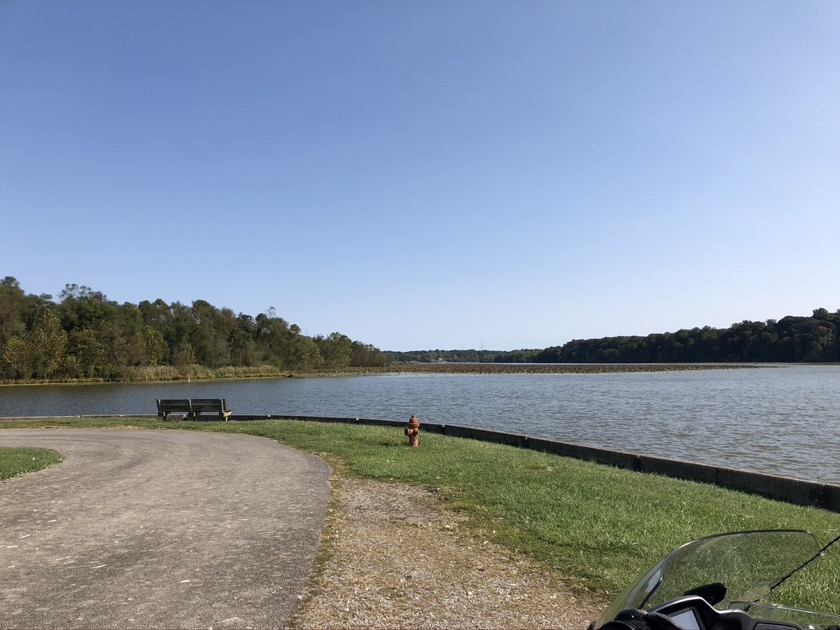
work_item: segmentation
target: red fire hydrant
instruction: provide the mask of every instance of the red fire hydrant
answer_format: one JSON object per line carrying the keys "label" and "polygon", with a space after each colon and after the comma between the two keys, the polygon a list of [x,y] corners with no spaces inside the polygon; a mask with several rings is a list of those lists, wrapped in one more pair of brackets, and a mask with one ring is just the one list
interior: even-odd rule
{"label": "red fire hydrant", "polygon": [[420,424],[418,419],[413,415],[412,415],[407,426],[404,431],[405,434],[408,438],[410,447],[419,447],[419,428]]}

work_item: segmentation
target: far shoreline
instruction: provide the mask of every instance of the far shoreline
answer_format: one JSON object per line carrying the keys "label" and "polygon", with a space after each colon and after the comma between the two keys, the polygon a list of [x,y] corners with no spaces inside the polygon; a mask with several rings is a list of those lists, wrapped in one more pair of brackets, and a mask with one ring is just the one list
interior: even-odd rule
{"label": "far shoreline", "polygon": [[214,369],[193,365],[182,368],[167,367],[161,368],[140,368],[119,379],[90,378],[50,380],[1,381],[0,386],[75,385],[105,384],[180,383],[243,380],[266,380],[292,378],[323,378],[389,374],[584,374],[639,373],[733,369],[773,368],[815,364],[741,363],[582,363],[578,364],[562,363],[464,363],[446,362],[424,363],[415,362],[394,364],[382,367],[362,367],[298,372],[266,366],[254,368],[243,368],[229,367]]}

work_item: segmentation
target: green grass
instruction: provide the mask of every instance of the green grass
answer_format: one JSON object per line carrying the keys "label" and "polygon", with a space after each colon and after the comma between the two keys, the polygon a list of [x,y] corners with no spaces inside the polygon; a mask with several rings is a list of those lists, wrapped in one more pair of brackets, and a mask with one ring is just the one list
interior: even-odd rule
{"label": "green grass", "polygon": [[[811,530],[823,545],[840,532],[840,514],[777,502],[708,485],[631,472],[562,457],[482,442],[422,433],[420,449],[409,449],[401,428],[280,421],[246,422],[160,422],[152,420],[115,419],[110,421],[77,419],[47,423],[65,426],[133,426],[234,432],[265,436],[306,451],[322,455],[347,474],[389,482],[421,485],[436,493],[450,509],[468,512],[470,533],[483,540],[492,540],[568,575],[578,587],[611,597],[673,548],[692,539],[721,532],[757,529],[796,528]],[[831,552],[813,569],[811,578],[790,583],[783,594],[789,605],[840,612],[840,550]],[[5,426],[44,426],[44,421],[1,423]]]}
{"label": "green grass", "polygon": [[7,479],[21,474],[38,471],[59,462],[63,459],[60,453],[48,449],[38,448],[22,448],[0,447],[0,480]]}

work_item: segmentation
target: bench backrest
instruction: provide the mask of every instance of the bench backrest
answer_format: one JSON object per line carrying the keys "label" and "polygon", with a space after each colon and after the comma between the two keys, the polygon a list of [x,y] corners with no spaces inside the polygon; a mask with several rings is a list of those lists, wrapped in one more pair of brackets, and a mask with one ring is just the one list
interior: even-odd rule
{"label": "bench backrest", "polygon": [[225,399],[192,399],[191,402],[193,412],[227,412],[226,401]]}
{"label": "bench backrest", "polygon": [[158,412],[182,412],[187,413],[191,411],[190,400],[188,399],[157,399]]}

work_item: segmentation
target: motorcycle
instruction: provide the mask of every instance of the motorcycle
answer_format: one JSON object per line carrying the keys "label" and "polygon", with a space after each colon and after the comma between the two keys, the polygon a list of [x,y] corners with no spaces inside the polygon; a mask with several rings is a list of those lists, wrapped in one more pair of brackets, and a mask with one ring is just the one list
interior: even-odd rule
{"label": "motorcycle", "polygon": [[613,601],[598,620],[590,624],[589,630],[840,630],[840,615],[800,609],[762,602],[778,587],[821,556],[840,536],[821,548],[815,537],[809,532],[801,530],[770,530],[721,534],[700,539],[681,546],[670,553]]}

